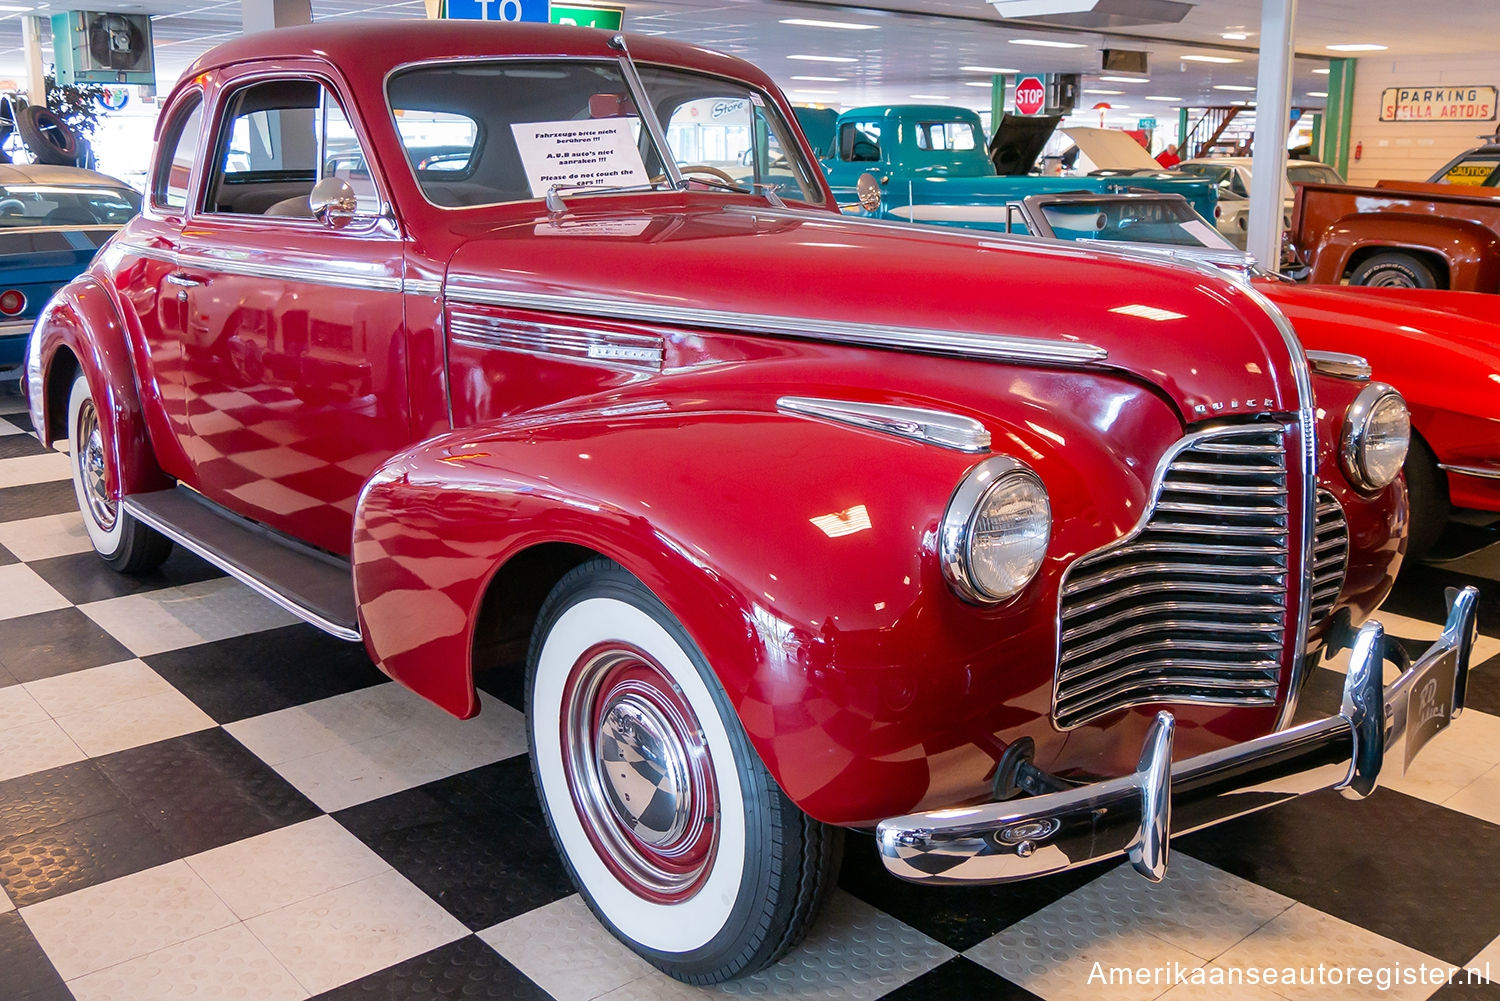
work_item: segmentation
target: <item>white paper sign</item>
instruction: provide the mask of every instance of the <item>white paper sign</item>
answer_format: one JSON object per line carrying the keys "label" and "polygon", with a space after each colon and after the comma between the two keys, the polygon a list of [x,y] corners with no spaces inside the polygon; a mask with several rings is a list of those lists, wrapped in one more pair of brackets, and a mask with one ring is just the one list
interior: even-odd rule
{"label": "white paper sign", "polygon": [[533,197],[542,197],[554,185],[572,188],[643,185],[650,182],[632,132],[633,117],[516,124],[511,126]]}

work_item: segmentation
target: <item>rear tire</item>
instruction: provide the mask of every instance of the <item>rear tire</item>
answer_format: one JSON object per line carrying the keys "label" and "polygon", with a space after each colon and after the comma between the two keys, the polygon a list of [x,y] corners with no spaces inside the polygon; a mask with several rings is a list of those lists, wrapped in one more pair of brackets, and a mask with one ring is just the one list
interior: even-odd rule
{"label": "rear tire", "polygon": [[1406,478],[1410,508],[1410,524],[1406,560],[1413,562],[1423,559],[1430,551],[1442,534],[1450,515],[1451,507],[1446,478],[1437,465],[1436,458],[1423,440],[1414,433],[1403,468]]}
{"label": "rear tire", "polygon": [[75,492],[86,529],[98,555],[119,573],[136,574],[156,569],[171,553],[172,541],[121,510],[119,503],[110,496],[105,483],[108,428],[100,420],[85,376],[80,372],[73,381],[68,404],[69,455]]}
{"label": "rear tire", "polygon": [[844,832],[806,817],[777,787],[752,747],[713,672],[680,623],[641,582],[610,560],[595,560],[564,576],[541,608],[526,669],[528,726],[534,775],[550,831],[577,887],[599,920],[622,942],[666,974],[690,984],[713,984],[754,972],[781,957],[805,935],[834,885]]}
{"label": "rear tire", "polygon": [[1430,266],[1410,253],[1389,252],[1374,255],[1361,264],[1350,276],[1350,284],[1360,286],[1418,289],[1433,289],[1438,287],[1437,278]]}

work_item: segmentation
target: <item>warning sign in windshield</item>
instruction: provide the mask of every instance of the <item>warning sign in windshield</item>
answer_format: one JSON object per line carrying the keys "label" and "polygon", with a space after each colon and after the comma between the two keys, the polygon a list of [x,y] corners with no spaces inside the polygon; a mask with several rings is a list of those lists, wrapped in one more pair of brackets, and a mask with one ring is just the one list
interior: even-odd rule
{"label": "warning sign in windshield", "polygon": [[511,126],[533,197],[541,197],[556,184],[566,188],[612,187],[648,184],[649,179],[632,131],[633,118],[611,118],[607,119],[516,124]]}

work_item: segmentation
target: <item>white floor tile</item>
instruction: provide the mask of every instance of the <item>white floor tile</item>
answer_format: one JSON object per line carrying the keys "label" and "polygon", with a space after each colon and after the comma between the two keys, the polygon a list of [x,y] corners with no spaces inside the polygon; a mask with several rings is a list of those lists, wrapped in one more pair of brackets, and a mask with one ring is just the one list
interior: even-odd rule
{"label": "white floor tile", "polygon": [[390,870],[387,863],[330,817],[323,816],[192,856],[186,861],[240,919],[250,918]]}
{"label": "white floor tile", "polygon": [[26,683],[25,690],[53,717],[62,717],[176,690],[141,660],[133,659]]}
{"label": "white floor tile", "polygon": [[78,608],[139,657],[291,624],[300,620],[232,579],[220,578],[87,604]]}
{"label": "white floor tile", "polygon": [[234,915],[185,862],[180,860],[22,908],[20,914],[64,980],[71,980],[177,944],[234,923]]}
{"label": "white floor tile", "polygon": [[22,561],[33,562],[52,557],[92,551],[93,547],[79,511],[72,511],[59,514],[8,522],[0,522],[0,544]]}
{"label": "white floor tile", "polygon": [[12,685],[0,689],[0,731],[20,726],[30,725],[47,721],[50,717],[47,712],[22,685]]}
{"label": "white floor tile", "polygon": [[3,887],[0,887],[0,913],[8,912],[15,909],[14,903],[9,897]]}
{"label": "white floor tile", "polygon": [[463,937],[469,932],[462,924],[398,873],[386,872],[249,919],[245,924],[310,993],[319,993]]}
{"label": "white floor tile", "polygon": [[0,417],[0,437],[27,433],[21,428]]}
{"label": "white floor tile", "polygon": [[459,720],[395,684],[386,684],[230,724],[225,729],[323,809],[331,812],[525,752],[524,719],[515,709],[482,692],[482,711],[474,720]]}
{"label": "white floor tile", "polygon": [[[1177,985],[1161,996],[1160,1001],[1286,1001],[1283,997],[1266,986],[1252,986],[1245,983],[1242,975],[1239,982],[1232,982],[1227,979],[1231,974],[1216,967],[1205,967],[1202,975],[1206,981],[1199,983],[1185,982]],[[1215,976],[1225,978],[1216,983],[1208,978]]]}
{"label": "white floor tile", "polygon": [[[1457,795],[1500,764],[1500,717],[1470,709],[1451,724],[1450,728],[1425,749],[1405,777],[1382,778],[1382,784],[1391,789],[1438,804],[1448,805]],[[1495,802],[1488,804],[1491,808],[1489,819],[1500,815],[1500,796]],[[1397,769],[1389,768],[1392,776]]]}
{"label": "white floor tile", "polygon": [[178,691],[173,690],[110,706],[105,706],[58,718],[56,722],[89,756],[95,757],[213,727],[216,722]]}
{"label": "white floor tile", "polygon": [[478,933],[481,938],[557,1001],[587,1001],[658,972],[626,947],[600,925],[580,896],[575,894],[508,920]]}
{"label": "white floor tile", "polygon": [[0,730],[0,781],[85,759],[86,755],[56,722],[48,720]]}
{"label": "white floor tile", "polygon": [[[1442,806],[1500,825],[1500,765],[1486,772],[1444,801]],[[1497,972],[1500,972],[1500,958],[1497,958]]]}
{"label": "white floor tile", "polygon": [[[1402,616],[1381,608],[1371,618],[1382,623],[1387,635],[1427,643],[1431,643],[1441,636],[1443,629],[1442,623],[1434,623]],[[1471,657],[1471,664],[1477,666],[1500,653],[1500,638],[1479,633]],[[1334,657],[1324,659],[1320,666],[1343,673],[1347,671],[1349,652],[1346,648]],[[1394,676],[1394,666],[1387,664],[1387,682]],[[1482,628],[1491,628],[1489,624],[1480,623]]]}
{"label": "white floor tile", "polygon": [[25,563],[16,563],[0,567],[0,596],[4,597],[0,604],[0,620],[12,618],[69,607],[71,603],[53,588]]}
{"label": "white floor tile", "polygon": [[0,488],[71,479],[71,460],[67,454],[54,451],[36,455],[13,457],[0,462]]}
{"label": "white floor tile", "polygon": [[1467,968],[1477,969],[1480,975],[1494,983],[1500,983],[1500,936],[1484,949],[1470,961]]}
{"label": "white floor tile", "polygon": [[[1296,904],[1216,960],[1214,965],[1229,969],[1287,969],[1317,971],[1320,965],[1347,968],[1391,969],[1398,964],[1406,968],[1444,966],[1439,960],[1303,904]],[[1366,1001],[1377,994],[1374,986],[1357,983],[1274,984],[1271,989],[1291,1001]],[[1395,984],[1377,996],[1395,1001],[1424,1001],[1433,991],[1432,984]]]}
{"label": "white floor tile", "polygon": [[71,981],[68,985],[77,1001],[170,1001],[190,998],[194,1001],[297,1001],[310,995],[242,923],[233,925]]}

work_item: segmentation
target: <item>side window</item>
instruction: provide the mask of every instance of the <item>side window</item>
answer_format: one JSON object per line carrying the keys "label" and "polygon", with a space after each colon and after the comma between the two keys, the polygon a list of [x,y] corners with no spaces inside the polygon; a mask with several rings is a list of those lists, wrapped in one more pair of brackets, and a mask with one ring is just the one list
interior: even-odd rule
{"label": "side window", "polygon": [[380,202],[371,169],[350,123],[334,96],[320,82],[304,79],[263,81],[245,86],[230,96],[212,167],[206,212],[291,218],[313,218],[308,197],[317,182],[328,175],[343,178],[355,192],[359,218],[378,215]]}
{"label": "side window", "polygon": [[881,129],[880,122],[851,122],[843,124],[840,128],[839,139],[839,149],[840,159],[849,162],[879,162],[881,158],[880,142],[881,138]]}
{"label": "side window", "polygon": [[189,193],[189,185],[202,127],[203,108],[201,94],[189,98],[190,103],[181,108],[164,133],[159,147],[156,172],[153,178],[151,200],[155,206],[181,212],[186,209]]}
{"label": "side window", "polygon": [[1238,171],[1232,171],[1230,175],[1230,190],[1235,194],[1248,198],[1250,194],[1244,183],[1242,174]]}

